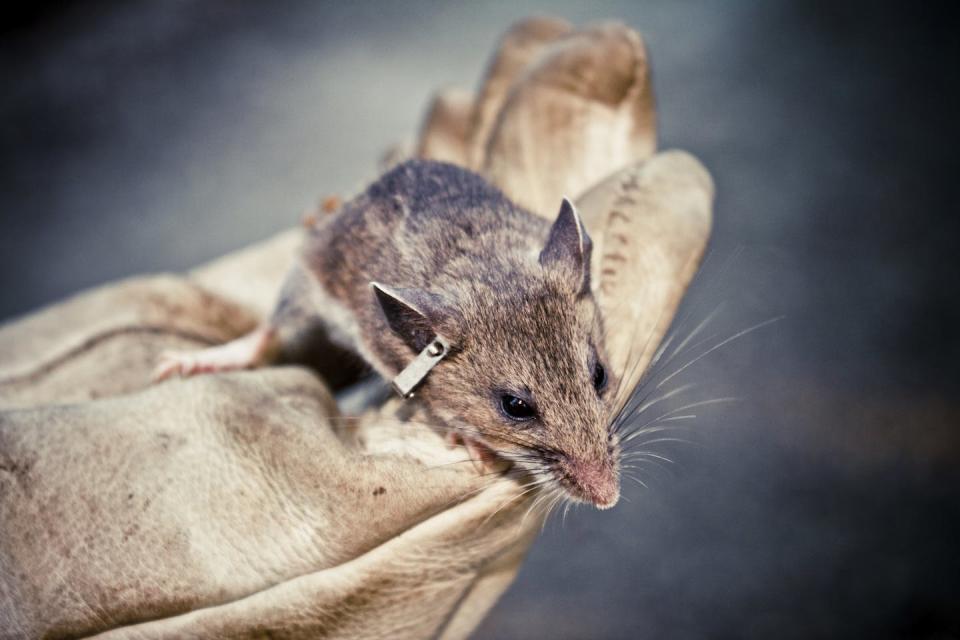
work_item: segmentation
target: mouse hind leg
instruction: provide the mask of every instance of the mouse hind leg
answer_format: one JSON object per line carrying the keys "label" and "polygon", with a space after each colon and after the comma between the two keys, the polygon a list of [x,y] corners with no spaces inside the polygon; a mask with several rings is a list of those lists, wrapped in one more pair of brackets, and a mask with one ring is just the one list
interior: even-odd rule
{"label": "mouse hind leg", "polygon": [[266,364],[270,361],[277,347],[277,331],[269,324],[264,324],[253,331],[228,343],[196,351],[167,351],[162,354],[159,363],[153,373],[153,381],[161,381],[175,375],[186,376],[202,373],[211,373],[252,368]]}
{"label": "mouse hind leg", "polygon": [[228,343],[196,351],[169,351],[162,354],[159,362],[153,373],[153,381],[161,381],[174,376],[190,376],[195,374],[220,372],[254,368],[272,363],[284,353],[296,352],[304,338],[324,322],[318,314],[317,300],[319,284],[299,262],[288,274],[280,293],[278,302],[269,319],[252,332]]}

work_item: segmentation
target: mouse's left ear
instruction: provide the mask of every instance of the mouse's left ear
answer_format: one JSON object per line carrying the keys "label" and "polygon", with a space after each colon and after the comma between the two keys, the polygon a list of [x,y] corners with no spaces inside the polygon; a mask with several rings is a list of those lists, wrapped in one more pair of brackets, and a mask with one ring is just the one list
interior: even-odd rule
{"label": "mouse's left ear", "polygon": [[578,213],[570,200],[564,197],[557,218],[551,228],[546,245],[540,253],[539,262],[544,268],[559,271],[564,279],[573,284],[575,295],[582,295],[590,291],[590,266],[592,247],[592,242]]}
{"label": "mouse's left ear", "polygon": [[[370,286],[390,329],[399,337],[416,353],[422,351],[439,332],[439,328],[450,315],[440,296],[424,290],[395,288],[376,282],[371,282]],[[453,339],[453,335],[446,338]]]}

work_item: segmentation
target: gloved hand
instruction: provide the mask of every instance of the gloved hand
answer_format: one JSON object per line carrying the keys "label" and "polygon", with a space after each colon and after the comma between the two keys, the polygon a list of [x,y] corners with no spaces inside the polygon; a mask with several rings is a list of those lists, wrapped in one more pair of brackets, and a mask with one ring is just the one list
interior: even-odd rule
{"label": "gloved hand", "polygon": [[[55,636],[156,637],[464,637],[475,627],[512,580],[542,520],[515,481],[473,468],[462,448],[451,448],[427,425],[400,422],[387,407],[369,407],[358,418],[342,416],[323,381],[306,369],[290,367],[200,377],[150,386],[150,372],[161,350],[222,343],[251,329],[268,310],[299,239],[295,230],[180,276],[145,276],[97,288],[0,328],[0,638]],[[608,347],[615,366],[636,378],[648,362],[697,266],[709,234],[713,188],[708,174],[696,160],[681,151],[654,155],[653,111],[645,56],[639,36],[622,26],[608,25],[578,32],[560,21],[536,19],[517,24],[503,39],[475,101],[462,92],[440,95],[430,110],[416,151],[425,157],[453,160],[482,172],[520,202],[549,216],[562,195],[574,196],[594,243],[594,282],[609,330]]]}

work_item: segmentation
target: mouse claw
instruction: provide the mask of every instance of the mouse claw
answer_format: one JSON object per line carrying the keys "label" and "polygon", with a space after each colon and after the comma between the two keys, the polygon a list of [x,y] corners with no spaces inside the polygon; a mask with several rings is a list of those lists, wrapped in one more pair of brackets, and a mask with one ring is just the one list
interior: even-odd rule
{"label": "mouse claw", "polygon": [[444,437],[444,440],[449,450],[463,443],[460,437],[456,432],[452,431],[447,431]]}
{"label": "mouse claw", "polygon": [[196,367],[196,360],[187,353],[167,351],[161,354],[160,361],[153,371],[151,377],[154,382],[160,382],[165,380],[174,376],[188,376],[193,373]]}
{"label": "mouse claw", "polygon": [[467,437],[462,437],[463,443],[467,451],[473,467],[478,474],[483,475],[487,470],[488,466],[492,461],[488,449],[483,445]]}

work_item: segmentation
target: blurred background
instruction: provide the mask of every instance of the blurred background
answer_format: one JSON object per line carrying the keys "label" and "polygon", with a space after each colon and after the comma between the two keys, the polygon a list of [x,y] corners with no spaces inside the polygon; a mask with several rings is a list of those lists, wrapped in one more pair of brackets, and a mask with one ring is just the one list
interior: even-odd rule
{"label": "blurred background", "polygon": [[[655,459],[636,472],[646,486],[625,481],[625,499],[609,513],[582,508],[549,522],[515,583],[476,634],[485,638],[960,638],[960,323],[956,138],[958,37],[948,4],[851,2],[386,2],[131,1],[34,3],[27,12],[4,14],[0,83],[0,322],[82,289],[137,273],[184,269],[297,224],[301,211],[323,194],[351,193],[373,177],[377,159],[388,145],[413,138],[428,98],[438,86],[475,86],[496,39],[516,18],[546,12],[579,23],[615,17],[642,31],[652,55],[662,148],[681,147],[702,158],[717,180],[716,227],[707,261],[675,324],[681,338],[709,316],[706,347],[770,317],[786,317],[707,355],[669,382],[698,384],[672,406],[733,395],[739,402],[709,406],[683,440],[646,446],[672,462]],[[680,353],[660,374],[669,375],[698,354]]]}

